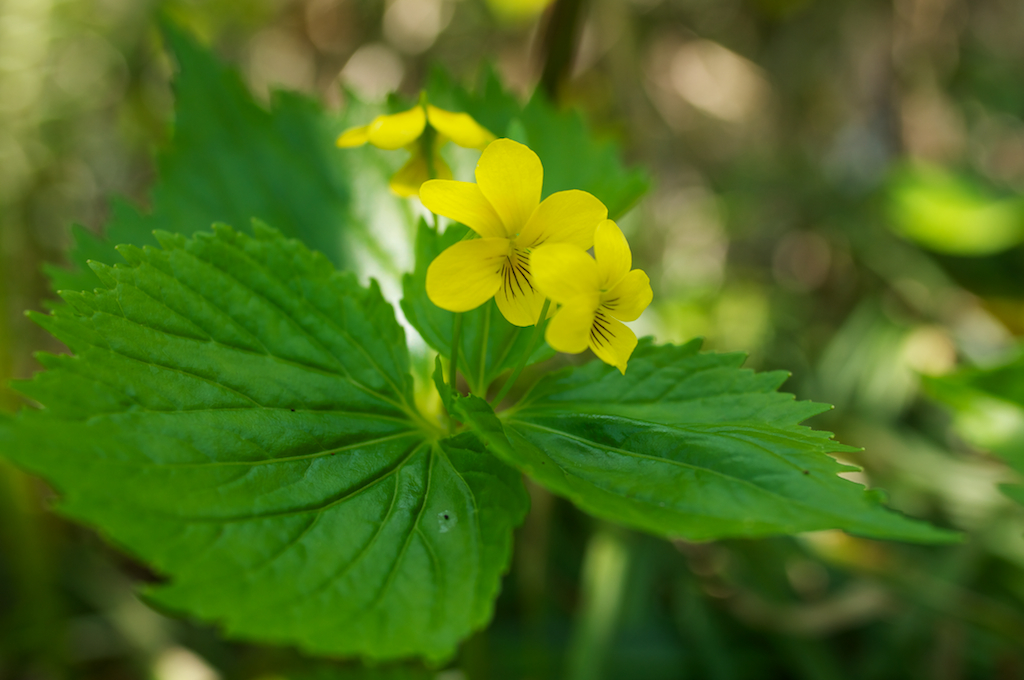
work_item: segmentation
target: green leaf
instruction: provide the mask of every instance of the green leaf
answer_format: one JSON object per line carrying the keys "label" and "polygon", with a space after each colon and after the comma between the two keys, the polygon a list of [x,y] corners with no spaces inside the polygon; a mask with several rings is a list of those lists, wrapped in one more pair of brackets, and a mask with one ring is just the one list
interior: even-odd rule
{"label": "green leaf", "polygon": [[1003,484],[998,488],[1007,496],[1019,504],[1024,505],[1024,486],[1008,484]]}
{"label": "green leaf", "polygon": [[162,248],[119,247],[128,266],[92,265],[102,287],[89,293],[63,292],[67,305],[35,319],[73,350],[74,356],[40,356],[48,370],[19,388],[46,407],[0,422],[0,449],[17,463],[47,478],[61,492],[61,512],[97,527],[113,541],[152,565],[169,580],[145,593],[157,605],[219,623],[234,637],[295,645],[312,653],[387,658],[422,655],[434,661],[451,656],[459,639],[488,622],[501,577],[510,557],[512,528],[523,519],[528,502],[519,474],[487,453],[471,433],[445,440],[415,411],[404,333],[375,284],[363,289],[351,273],[336,271],[325,257],[257,223],[252,237],[222,226],[191,239],[163,232],[156,234]]}
{"label": "green leaf", "polygon": [[853,450],[831,440],[831,434],[799,426],[799,422],[828,408],[776,392],[787,375],[779,372],[757,374],[741,368],[743,355],[698,353],[698,341],[682,346],[654,346],[645,340],[636,349],[625,375],[597,361],[543,378],[525,400],[498,419],[480,399],[458,399],[455,406],[464,422],[471,423],[496,454],[593,515],[657,534],[694,540],[760,536],[835,528],[870,537],[919,541],[950,541],[955,535],[885,510],[877,495],[835,475],[850,469],[825,454]]}
{"label": "green leaf", "polygon": [[[503,371],[512,369],[527,350],[532,328],[522,329],[507,323],[493,299],[477,309],[464,313],[460,339],[459,368],[473,387],[475,393],[481,394]],[[407,319],[430,346],[446,357],[450,357],[453,330],[454,314],[439,308],[430,301],[426,293],[426,273],[429,265],[443,250],[466,237],[470,230],[461,225],[451,225],[441,234],[421,220],[416,243],[416,263],[414,273],[404,275],[402,309]],[[530,357],[530,365],[551,358],[556,353],[545,344],[541,344]]]}
{"label": "green leaf", "polygon": [[342,666],[332,662],[325,662],[324,666],[320,668],[309,669],[303,668],[304,664],[290,664],[282,671],[278,671],[270,675],[256,676],[269,679],[280,680],[437,680],[438,675],[436,671],[421,667],[405,665],[385,666],[376,665],[359,667],[350,665]]}
{"label": "green leaf", "polygon": [[1024,352],[1003,364],[985,369],[967,368],[947,376],[925,378],[924,384],[929,394],[952,408],[955,414],[954,426],[959,435],[974,446],[994,452],[1019,473],[1024,474]]}
{"label": "green leaf", "polygon": [[986,256],[1004,251],[1024,241],[1024,200],[1016,196],[1001,196],[978,180],[954,174],[941,169],[924,166],[911,166],[893,175],[888,191],[887,209],[890,223],[896,232],[926,248],[939,253],[968,257]]}
{"label": "green leaf", "polygon": [[493,69],[488,69],[478,91],[472,93],[451,83],[450,78],[439,70],[433,73],[428,88],[431,101],[441,107],[465,111],[498,136],[512,137],[534,150],[542,161],[544,172],[543,195],[547,196],[558,191],[578,189],[592,193],[608,207],[610,218],[617,219],[631,208],[650,188],[650,179],[642,169],[626,169],[621,162],[619,149],[612,141],[596,139],[581,114],[576,111],[558,111],[538,90],[524,108],[502,87]]}
{"label": "green leaf", "polygon": [[349,251],[354,241],[364,245],[373,243],[361,222],[352,216],[350,187],[345,154],[333,144],[342,123],[326,114],[317,102],[295,93],[274,92],[269,111],[256,103],[237,74],[171,24],[164,24],[164,34],[180,69],[174,84],[176,98],[173,144],[158,156],[159,180],[152,191],[152,211],[144,213],[124,203],[116,203],[103,239],[81,229],[75,232],[76,247],[70,255],[75,270],[53,267],[48,270],[56,289],[82,290],[94,287],[97,281],[86,265],[88,259],[112,261],[116,244],[156,245],[151,232],[159,230],[188,234],[217,222],[247,226],[253,217],[281,227],[288,236],[297,237],[311,247],[327,254],[336,265],[352,263]]}

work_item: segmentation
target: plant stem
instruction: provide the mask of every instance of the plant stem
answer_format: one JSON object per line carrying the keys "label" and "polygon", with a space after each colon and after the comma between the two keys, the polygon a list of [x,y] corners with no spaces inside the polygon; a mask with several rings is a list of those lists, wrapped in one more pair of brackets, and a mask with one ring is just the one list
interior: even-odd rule
{"label": "plant stem", "polygon": [[[457,385],[458,360],[459,346],[461,339],[462,313],[455,313],[453,323],[452,341],[451,345],[449,375],[449,386],[454,396],[458,394]],[[449,433],[454,435],[455,423],[449,413]]]}
{"label": "plant stem", "polygon": [[489,387],[486,381],[486,366],[491,310],[491,304],[488,302],[485,306],[481,348],[481,355],[479,367],[479,380],[477,387],[480,396],[486,400],[486,393]]}
{"label": "plant stem", "polygon": [[[434,161],[434,149],[437,132],[428,122],[425,126],[419,140],[421,153],[423,154],[429,179],[435,179],[438,177]],[[421,91],[418,105],[423,108],[424,115],[426,115],[426,104],[427,100],[425,91]]]}
{"label": "plant stem", "polygon": [[0,517],[4,518],[0,531],[0,548],[5,559],[5,580],[9,581],[13,600],[5,603],[5,619],[8,614],[19,623],[10,640],[4,638],[5,650],[41,660],[41,677],[63,677],[56,669],[67,667],[60,643],[56,645],[52,633],[67,620],[57,584],[57,569],[54,540],[55,528],[44,514],[31,479],[4,461],[0,459]]}
{"label": "plant stem", "polygon": [[540,87],[552,102],[558,102],[561,87],[570,75],[581,32],[583,13],[588,0],[556,0],[550,14],[543,40],[544,58],[544,65],[540,83]]}
{"label": "plant stem", "polygon": [[457,312],[454,316],[453,325],[452,339],[449,375],[449,384],[454,393],[458,390],[456,385],[459,347],[461,339],[462,314]]}
{"label": "plant stem", "polygon": [[609,649],[618,625],[625,599],[631,564],[634,560],[633,549],[627,536],[622,530],[602,524],[588,541],[582,568],[581,606],[567,653],[567,668],[563,677],[573,680],[599,680],[605,676],[605,670],[610,656]]}
{"label": "plant stem", "polygon": [[424,155],[427,169],[429,179],[437,179],[437,172],[435,166],[433,148],[435,144],[435,140],[436,132],[428,124],[420,138],[421,151]]}
{"label": "plant stem", "polygon": [[492,407],[495,408],[500,404],[516,381],[523,370],[536,347],[537,341],[541,334],[543,322],[546,318],[550,303],[550,299],[545,299],[541,312],[526,350],[522,356],[518,364],[509,378],[503,385],[501,390],[497,396],[491,403]]}

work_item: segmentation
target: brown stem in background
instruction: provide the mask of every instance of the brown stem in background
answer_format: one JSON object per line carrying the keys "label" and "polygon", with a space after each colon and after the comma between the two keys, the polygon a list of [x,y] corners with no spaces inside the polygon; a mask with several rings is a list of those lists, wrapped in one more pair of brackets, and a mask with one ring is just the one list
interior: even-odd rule
{"label": "brown stem in background", "polygon": [[580,38],[584,9],[589,0],[556,0],[550,12],[542,43],[544,66],[539,85],[552,102],[558,101],[561,88],[570,75]]}

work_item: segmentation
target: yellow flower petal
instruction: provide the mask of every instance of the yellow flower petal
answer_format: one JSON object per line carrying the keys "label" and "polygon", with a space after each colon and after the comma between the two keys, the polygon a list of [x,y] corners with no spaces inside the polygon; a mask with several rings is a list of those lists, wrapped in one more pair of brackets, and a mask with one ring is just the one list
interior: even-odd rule
{"label": "yellow flower petal", "polygon": [[[431,173],[422,152],[417,145],[412,145],[412,155],[405,165],[392,176],[389,185],[392,191],[399,196],[406,197],[416,196],[419,192],[423,183],[431,179]],[[440,155],[435,153],[433,158],[434,174],[438,177],[450,179],[452,175],[450,168]]]}
{"label": "yellow flower petal", "polygon": [[362,126],[351,128],[343,132],[338,138],[336,142],[337,146],[343,148],[349,148],[361,146],[365,144],[369,141],[369,132],[370,124]]}
{"label": "yellow flower petal", "polygon": [[513,325],[523,327],[532,326],[537,323],[545,298],[540,292],[529,286],[520,289],[518,283],[513,280],[512,282],[504,282],[495,295],[495,300],[499,309],[505,318]]}
{"label": "yellow flower petal", "polygon": [[430,211],[466,225],[485,238],[507,238],[506,230],[500,218],[476,184],[465,182],[446,180],[434,180],[424,183],[420,190],[420,199],[425,207]]}
{"label": "yellow flower petal", "polygon": [[629,271],[612,289],[601,295],[601,305],[614,317],[623,321],[632,321],[638,318],[654,298],[648,275],[640,269]]}
{"label": "yellow flower petal", "polygon": [[561,307],[550,321],[545,333],[545,338],[548,344],[556,351],[575,354],[582,352],[588,348],[590,334],[595,317],[595,309],[584,302],[579,304],[570,303]]}
{"label": "yellow flower petal", "polygon": [[391,150],[404,147],[420,137],[425,127],[426,117],[422,106],[417,105],[413,108],[404,112],[390,115],[378,116],[369,126],[368,141],[379,148]]}
{"label": "yellow flower petal", "polygon": [[530,256],[531,270],[536,287],[549,298],[558,303],[564,304],[585,296],[591,303],[591,310],[596,310],[599,298],[599,283],[597,266],[593,258],[582,249],[571,244],[560,243],[542,246],[532,251]]}
{"label": "yellow flower petal", "polygon": [[501,271],[502,286],[495,295],[497,306],[508,321],[514,325],[524,327],[536,324],[545,299],[544,295],[536,288],[531,276],[529,256],[525,251],[512,249]]}
{"label": "yellow flower petal", "polygon": [[601,288],[606,290],[615,286],[631,270],[631,252],[627,241],[619,228],[613,220],[604,220],[598,226],[594,236],[594,249],[601,280]]}
{"label": "yellow flower petal", "polygon": [[447,137],[454,143],[461,147],[482,149],[489,143],[495,139],[494,135],[480,125],[467,113],[457,113],[444,110],[428,104],[427,109],[427,117],[431,126],[441,134]]}
{"label": "yellow flower petal", "polygon": [[545,243],[570,243],[583,250],[589,249],[594,243],[595,228],[607,217],[607,208],[595,197],[587,192],[576,190],[569,190],[555,193],[545,199],[534,212],[520,234],[516,244],[522,247],[535,247]]}
{"label": "yellow flower petal", "polygon": [[429,298],[437,306],[452,312],[462,312],[474,309],[493,297],[502,285],[501,271],[510,251],[510,241],[499,237],[461,241],[446,249],[429,265],[426,280],[426,290]]}
{"label": "yellow flower petal", "polygon": [[528,147],[508,139],[498,139],[487,146],[483,152],[476,168],[476,180],[483,194],[493,207],[506,227],[507,233],[513,236],[519,233],[539,204],[543,180],[543,170],[539,157]]}
{"label": "yellow flower petal", "polygon": [[631,330],[619,321],[599,310],[594,320],[589,337],[589,347],[604,362],[617,367],[623,375],[626,370],[628,360],[637,345],[637,338]]}

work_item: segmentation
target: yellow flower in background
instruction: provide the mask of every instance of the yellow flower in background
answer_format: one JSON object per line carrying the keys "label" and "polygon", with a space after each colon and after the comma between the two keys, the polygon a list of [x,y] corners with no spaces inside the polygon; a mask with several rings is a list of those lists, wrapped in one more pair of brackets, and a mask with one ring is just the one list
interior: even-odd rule
{"label": "yellow flower in background", "polygon": [[504,21],[515,23],[524,22],[534,18],[552,4],[553,0],[487,0],[488,5],[498,18]]}
{"label": "yellow flower in background", "polygon": [[594,238],[594,258],[577,248],[560,244],[544,245],[532,253],[535,281],[541,292],[560,306],[547,328],[545,338],[550,346],[560,352],[578,353],[590,348],[602,361],[617,367],[624,375],[628,360],[637,344],[637,337],[622,321],[635,321],[652,300],[653,295],[648,276],[641,270],[631,270],[631,250],[621,231],[612,220],[604,220],[597,228]]}
{"label": "yellow flower in background", "polygon": [[421,97],[421,102],[411,109],[400,113],[379,116],[367,125],[348,129],[337,138],[337,146],[345,149],[369,144],[387,150],[406,148],[411,154],[410,160],[391,178],[390,189],[402,197],[416,196],[423,182],[433,178],[452,179],[451,170],[440,154],[440,149],[448,140],[461,147],[482,149],[496,138],[467,114],[447,111],[426,103],[425,97]]}
{"label": "yellow flower in background", "polygon": [[430,211],[466,225],[481,238],[460,241],[445,250],[432,262],[427,271],[426,288],[429,298],[438,306],[449,311],[462,312],[474,309],[493,297],[505,318],[515,326],[530,326],[537,322],[545,297],[536,289],[531,272],[531,250],[543,244],[561,244],[582,253],[593,245],[595,228],[607,217],[607,208],[594,196],[584,191],[572,190],[557,192],[540,202],[543,179],[542,165],[536,154],[525,146],[508,139],[498,139],[485,148],[476,168],[476,183],[434,179],[422,185],[419,198]]}

